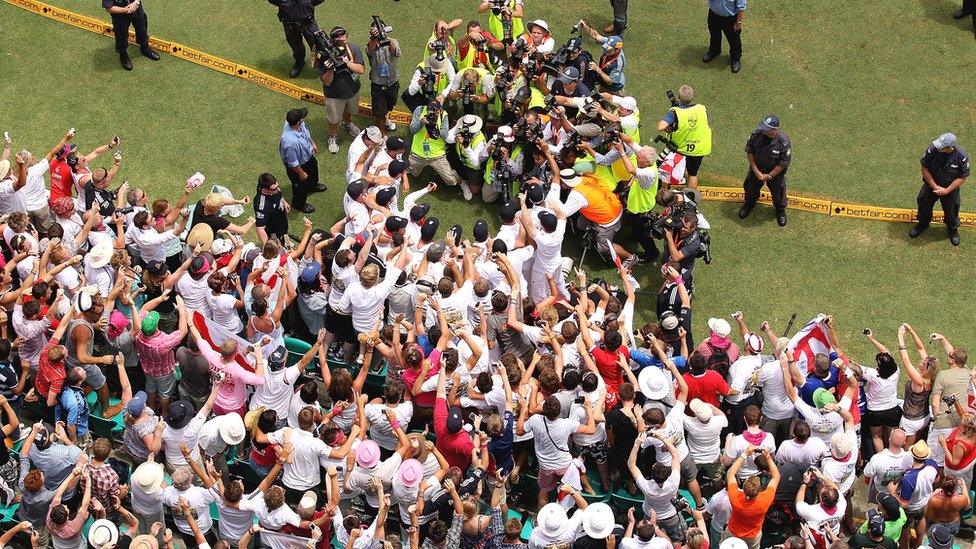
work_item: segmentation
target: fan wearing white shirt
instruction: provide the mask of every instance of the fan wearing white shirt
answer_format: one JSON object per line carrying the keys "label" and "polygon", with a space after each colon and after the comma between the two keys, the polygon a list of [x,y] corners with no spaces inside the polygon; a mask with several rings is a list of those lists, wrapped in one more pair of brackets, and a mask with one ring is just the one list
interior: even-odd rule
{"label": "fan wearing white shirt", "polygon": [[643,512],[646,517],[656,513],[658,526],[664,530],[670,539],[684,539],[686,524],[670,501],[677,496],[681,474],[681,461],[678,450],[669,438],[664,437],[660,431],[653,431],[653,436],[661,442],[671,458],[670,468],[659,460],[651,466],[650,479],[644,477],[637,465],[637,456],[647,437],[647,433],[639,433],[627,461],[627,465],[638,487],[644,494]]}
{"label": "fan wearing white shirt", "polygon": [[49,199],[49,192],[45,184],[44,174],[50,170],[50,163],[56,154],[67,145],[75,135],[69,131],[43,158],[39,160],[26,150],[17,154],[27,167],[25,180],[23,185],[17,192],[24,210],[28,212],[31,222],[41,236],[45,236],[52,222],[52,218],[48,203]]}
{"label": "fan wearing white shirt", "polygon": [[725,453],[723,457],[723,462],[728,468],[739,456],[746,455],[745,459],[738,471],[738,479],[742,479],[759,474],[759,469],[755,461],[758,455],[754,454],[747,454],[746,450],[751,447],[766,449],[771,457],[776,453],[776,444],[772,434],[761,430],[759,426],[762,418],[759,408],[754,405],[750,405],[745,409],[744,418],[747,427],[740,435],[730,436],[727,440]]}
{"label": "fan wearing white shirt", "polygon": [[807,471],[803,477],[803,482],[798,489],[795,500],[795,507],[798,515],[805,520],[811,534],[815,547],[827,547],[829,539],[838,539],[840,534],[840,525],[846,512],[847,504],[846,499],[841,498],[836,485],[830,480],[822,475],[816,475],[820,482],[817,504],[809,504],[805,502],[807,485],[813,480],[814,473]]}
{"label": "fan wearing white shirt", "polygon": [[902,411],[898,398],[899,369],[895,360],[886,347],[874,337],[873,332],[868,328],[866,335],[867,339],[872,343],[878,352],[876,358],[877,369],[865,367],[861,370],[861,378],[864,384],[867,411],[863,418],[864,425],[869,427],[872,440],[876,452],[881,452],[884,447],[884,436],[900,424]]}
{"label": "fan wearing white shirt", "polygon": [[142,211],[135,214],[132,223],[126,232],[126,238],[131,240],[143,261],[148,263],[153,260],[166,261],[166,249],[163,245],[178,235],[182,234],[188,221],[188,216],[181,214],[179,222],[174,229],[161,231],[150,224],[151,218],[149,212]]}

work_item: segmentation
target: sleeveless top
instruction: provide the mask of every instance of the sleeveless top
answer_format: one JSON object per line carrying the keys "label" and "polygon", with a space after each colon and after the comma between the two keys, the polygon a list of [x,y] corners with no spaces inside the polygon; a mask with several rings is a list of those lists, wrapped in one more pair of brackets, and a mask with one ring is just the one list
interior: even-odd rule
{"label": "sleeveless top", "polygon": [[267,358],[277,349],[281,346],[284,346],[284,334],[282,324],[273,322],[275,327],[269,332],[264,332],[257,327],[253,322],[256,317],[251,317],[249,322],[254,330],[254,335],[251,343],[259,343],[264,335],[271,337],[271,342],[262,348],[264,357]]}
{"label": "sleeveless top", "polygon": [[958,467],[951,467],[946,459],[946,469],[955,472],[965,471],[972,468],[976,460],[976,445],[965,440],[960,436],[961,432],[961,428],[957,428],[947,437],[947,444],[950,449],[957,444],[963,446],[965,450]]}
{"label": "sleeveless top", "polygon": [[903,410],[903,417],[907,419],[917,420],[927,416],[929,413],[929,399],[932,391],[931,387],[927,390],[917,392],[912,389],[913,382],[909,380],[905,383]]}
{"label": "sleeveless top", "polygon": [[87,328],[91,335],[87,343],[86,348],[89,355],[93,353],[94,335],[94,326],[81,317],[70,321],[65,337],[67,352],[64,360],[67,371],[76,366],[81,367],[83,365],[78,358],[77,353],[77,346],[73,339],[72,335],[75,328],[79,326],[83,326]]}

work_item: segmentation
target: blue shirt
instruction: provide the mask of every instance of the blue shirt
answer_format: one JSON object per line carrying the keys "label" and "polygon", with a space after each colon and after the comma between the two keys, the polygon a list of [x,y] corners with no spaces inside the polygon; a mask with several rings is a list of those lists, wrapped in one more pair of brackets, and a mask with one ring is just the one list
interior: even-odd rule
{"label": "blue shirt", "polygon": [[[653,366],[664,369],[665,365],[661,360],[652,354],[649,349],[639,349],[635,347],[629,348],[630,359],[641,367],[634,370],[637,371],[649,366]],[[671,361],[675,364],[679,371],[683,373],[686,367],[686,359],[681,355],[671,357]]]}
{"label": "blue shirt", "polygon": [[708,0],[709,10],[720,16],[728,17],[735,16],[737,13],[746,9],[746,0]]}
{"label": "blue shirt", "polygon": [[806,382],[799,390],[799,396],[809,405],[814,406],[813,399],[813,393],[819,388],[829,389],[838,387],[839,377],[839,372],[838,368],[834,366],[830,366],[828,375],[826,379],[821,379],[812,375],[807,376]]}
{"label": "blue shirt", "polygon": [[65,387],[59,399],[60,406],[56,407],[56,420],[63,421],[68,425],[74,425],[76,428],[77,436],[80,437],[89,431],[89,408],[84,395],[81,389],[74,387]]}
{"label": "blue shirt", "polygon": [[297,131],[293,129],[285,121],[283,128],[279,146],[279,154],[287,168],[293,168],[304,164],[309,161],[312,155],[312,138],[305,122],[301,122],[299,129]]}

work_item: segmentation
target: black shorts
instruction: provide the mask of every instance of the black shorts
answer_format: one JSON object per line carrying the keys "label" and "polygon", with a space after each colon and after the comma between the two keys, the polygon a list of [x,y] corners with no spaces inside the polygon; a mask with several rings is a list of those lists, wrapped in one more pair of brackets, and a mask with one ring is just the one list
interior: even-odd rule
{"label": "black shorts", "polygon": [[385,117],[388,113],[394,109],[397,101],[399,89],[399,84],[398,82],[388,86],[383,86],[371,83],[371,106],[374,118]]}
{"label": "black shorts", "polygon": [[686,166],[686,172],[691,176],[697,176],[699,170],[705,156],[685,156]]}
{"label": "black shorts", "polygon": [[329,306],[327,306],[325,321],[325,326],[327,330],[335,336],[335,341],[342,343],[353,343],[357,342],[356,334],[352,322],[351,315],[342,314],[337,312]]}
{"label": "black shorts", "polygon": [[896,406],[886,410],[878,411],[873,411],[869,410],[864,414],[863,421],[864,425],[868,427],[889,427],[894,428],[899,426],[901,418],[902,412],[901,408]]}

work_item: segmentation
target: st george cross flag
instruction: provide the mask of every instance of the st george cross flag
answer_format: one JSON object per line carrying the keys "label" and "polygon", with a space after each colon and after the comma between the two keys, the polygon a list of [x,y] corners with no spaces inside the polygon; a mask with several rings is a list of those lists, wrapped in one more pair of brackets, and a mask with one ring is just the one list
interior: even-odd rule
{"label": "st george cross flag", "polygon": [[808,372],[814,361],[815,355],[819,353],[828,354],[833,351],[828,338],[828,327],[826,321],[827,315],[818,314],[794,335],[790,340],[786,348],[793,351],[795,361],[801,372]]}
{"label": "st george cross flag", "polygon": [[192,315],[192,324],[199,332],[201,336],[210,346],[216,350],[223,342],[229,339],[234,340],[238,345],[238,350],[235,356],[235,361],[244,369],[251,372],[255,371],[255,367],[252,356],[245,354],[251,343],[239,337],[214,321],[205,317],[198,311],[194,311]]}

